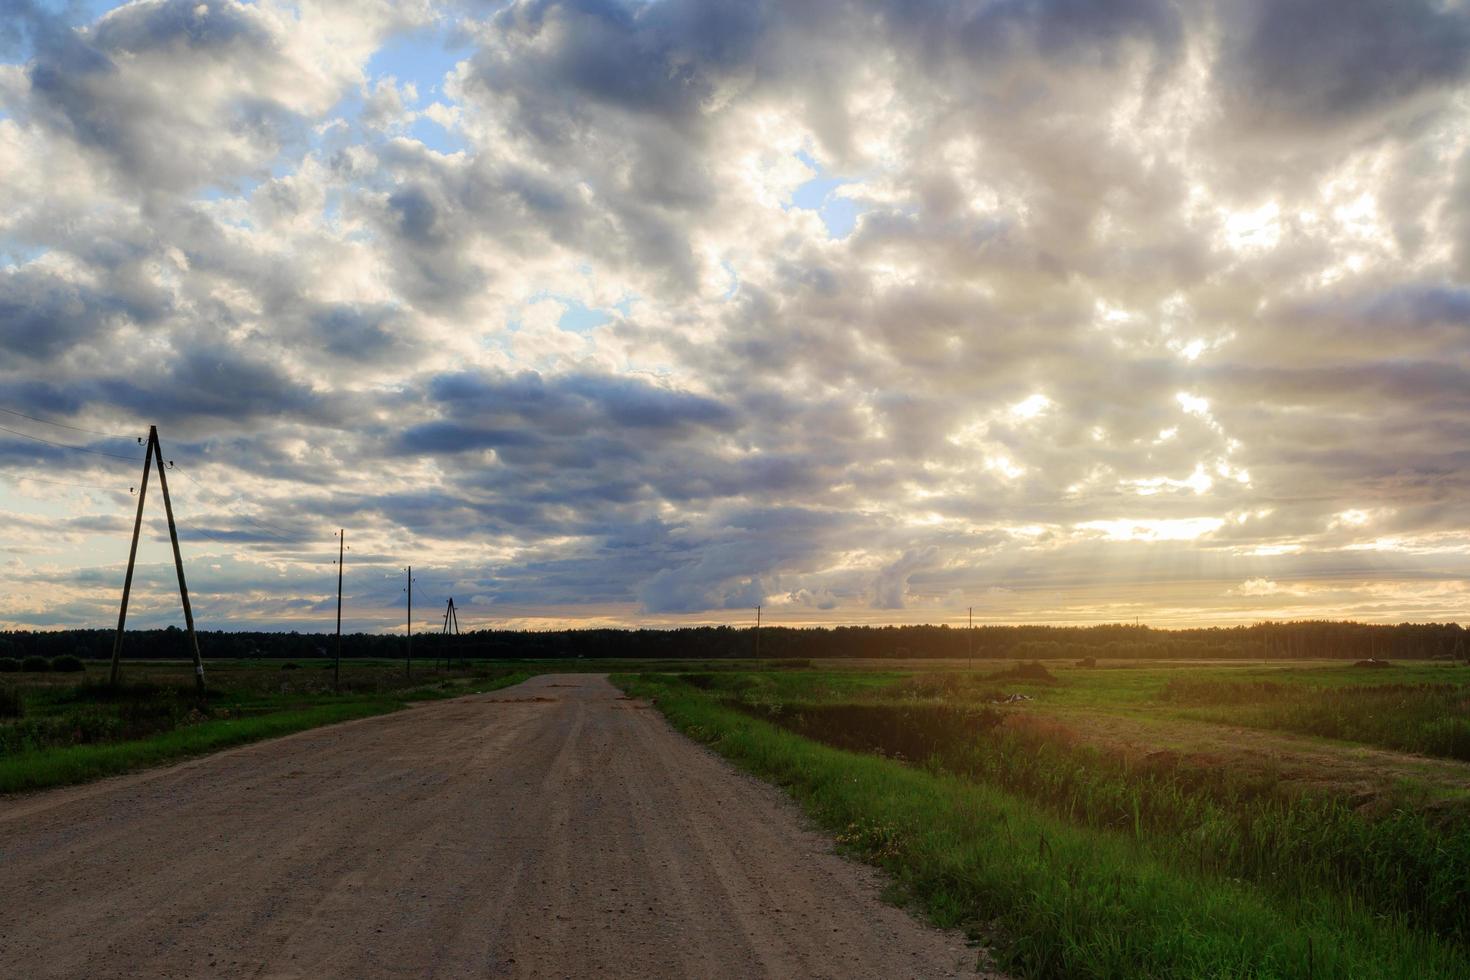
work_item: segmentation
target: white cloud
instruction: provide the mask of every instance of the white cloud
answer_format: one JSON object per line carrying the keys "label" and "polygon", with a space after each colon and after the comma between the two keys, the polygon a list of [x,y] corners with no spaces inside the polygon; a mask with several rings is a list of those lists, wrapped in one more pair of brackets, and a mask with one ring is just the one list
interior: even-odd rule
{"label": "white cloud", "polygon": [[[1409,586],[1462,574],[1470,349],[1465,192],[1466,16],[1431,4],[1323,4],[1311,45],[1273,4],[950,4],[916,8],[865,0],[764,6],[665,0],[634,6],[513,3],[485,15],[432,5],[144,0],[83,25],[35,15],[0,85],[0,405],[106,432],[155,421],[201,488],[180,481],[190,551],[210,561],[201,609],[217,622],[315,622],[328,531],[348,524],[362,548],[365,624],[391,625],[396,591],[365,584],[419,554],[430,579],[483,598],[508,623],[718,615],[764,597],[812,619],[919,616],[982,594],[998,616],[1104,617],[1146,582],[1150,602],[1178,617],[1223,618],[1286,581],[1308,608],[1347,614],[1382,600],[1449,619],[1458,594]],[[0,541],[19,571],[1,618],[13,623],[96,622],[110,604],[130,466],[0,439],[0,503],[20,515]],[[812,179],[834,181],[823,200],[862,212],[843,238],[793,198]],[[452,40],[457,51],[417,75],[393,44],[408,29]],[[41,464],[56,480],[122,488],[47,495],[13,479]],[[1314,581],[1361,575],[1365,592],[1316,589]],[[42,584],[65,598],[64,610],[41,608]]]}

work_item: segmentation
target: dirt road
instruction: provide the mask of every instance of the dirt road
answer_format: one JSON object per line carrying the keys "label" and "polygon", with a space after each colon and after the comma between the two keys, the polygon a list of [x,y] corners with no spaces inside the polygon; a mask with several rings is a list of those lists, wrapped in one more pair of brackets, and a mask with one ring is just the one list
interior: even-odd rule
{"label": "dirt road", "polygon": [[830,843],[805,829],[788,800],[673,732],[653,709],[625,698],[602,677],[542,676],[517,687],[310,732],[104,783],[0,801],[0,974],[9,977],[920,977],[969,975],[976,956],[956,936],[929,929],[879,900],[875,875],[831,853]]}

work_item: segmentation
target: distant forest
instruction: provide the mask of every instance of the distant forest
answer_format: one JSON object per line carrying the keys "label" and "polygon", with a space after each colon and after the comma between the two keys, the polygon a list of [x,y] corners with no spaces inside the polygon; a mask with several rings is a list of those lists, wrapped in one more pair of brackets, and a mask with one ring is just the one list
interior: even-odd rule
{"label": "distant forest", "polygon": [[[1014,626],[949,627],[913,626],[810,628],[764,627],[759,630],[759,653],[762,658],[965,658],[972,645],[975,658],[1148,658],[1171,659],[1410,658],[1467,659],[1466,633],[1457,623],[1372,625],[1348,622],[1304,621],[1221,628],[1170,630],[1123,624],[1086,627]],[[414,634],[414,659],[442,657],[529,659],[566,658],[749,658],[756,654],[756,629],[722,626],[658,630],[589,629],[535,632],[484,630],[447,637],[436,633]],[[198,637],[205,658],[306,658],[332,655],[335,636],[326,633],[204,631]],[[0,657],[76,655],[86,659],[109,658],[114,634],[109,629],[0,633]],[[186,632],[171,626],[165,630],[128,631],[124,643],[125,658],[188,658]],[[342,636],[343,657],[403,657],[405,644],[402,634],[351,634]]]}

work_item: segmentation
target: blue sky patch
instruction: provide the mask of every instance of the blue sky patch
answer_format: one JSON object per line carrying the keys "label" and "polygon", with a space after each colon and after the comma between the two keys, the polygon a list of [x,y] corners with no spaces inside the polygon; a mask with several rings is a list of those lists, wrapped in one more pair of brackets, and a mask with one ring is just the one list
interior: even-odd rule
{"label": "blue sky patch", "polygon": [[462,37],[453,35],[442,26],[436,25],[392,37],[369,59],[366,70],[367,77],[372,80],[391,75],[401,84],[412,83],[416,88],[421,105],[441,99],[443,77],[472,50]]}
{"label": "blue sky patch", "polygon": [[826,226],[829,236],[840,239],[851,233],[858,217],[864,210],[857,202],[835,192],[845,185],[862,183],[860,179],[833,175],[803,149],[794,155],[808,166],[817,171],[817,175],[800,185],[792,194],[792,206],[800,209],[817,211]]}
{"label": "blue sky patch", "polygon": [[564,311],[557,324],[561,329],[582,333],[611,321],[612,317],[602,310],[590,308],[573,298],[562,296],[553,296],[556,300],[564,305]]}

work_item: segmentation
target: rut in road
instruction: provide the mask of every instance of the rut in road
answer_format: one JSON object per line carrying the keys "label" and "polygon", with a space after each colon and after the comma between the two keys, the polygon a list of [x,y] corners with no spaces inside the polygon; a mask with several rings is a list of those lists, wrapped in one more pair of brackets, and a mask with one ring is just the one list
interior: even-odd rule
{"label": "rut in road", "polygon": [[830,842],[807,829],[788,799],[679,735],[645,703],[626,699],[602,676],[545,674],[516,687],[312,731],[141,774],[0,802],[0,864],[8,910],[0,920],[0,974],[16,977],[878,977],[973,976],[976,955],[957,934],[930,929],[878,899],[878,875],[832,853]]}

